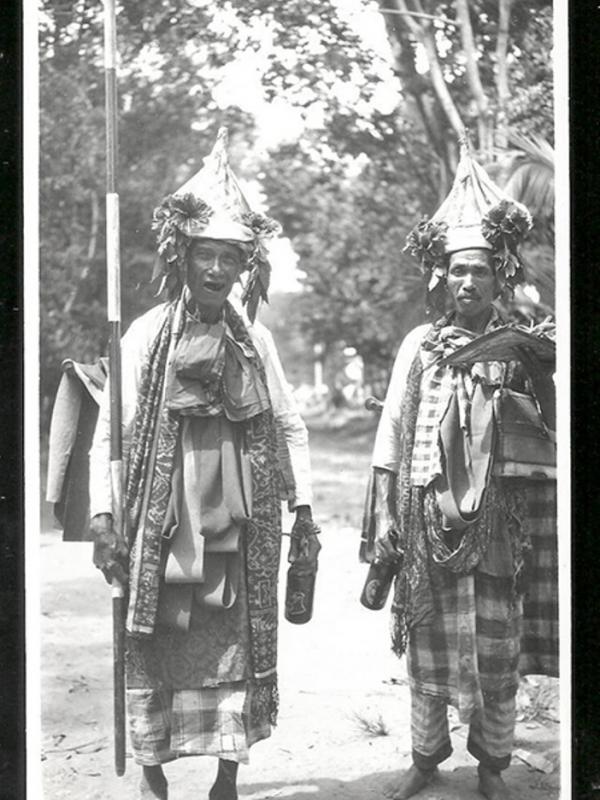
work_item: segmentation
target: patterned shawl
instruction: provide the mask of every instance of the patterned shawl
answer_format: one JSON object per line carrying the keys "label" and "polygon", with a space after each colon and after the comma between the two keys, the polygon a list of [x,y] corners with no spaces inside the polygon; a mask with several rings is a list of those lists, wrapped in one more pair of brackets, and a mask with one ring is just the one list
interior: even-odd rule
{"label": "patterned shawl", "polygon": [[[157,615],[163,523],[169,499],[175,449],[179,431],[179,416],[167,410],[162,400],[167,361],[172,347],[181,335],[184,319],[176,304],[170,304],[143,369],[128,467],[125,497],[128,536],[130,544],[130,578],[127,629],[132,636],[152,636]],[[251,716],[275,723],[278,702],[276,672],[277,650],[277,583],[281,542],[281,510],[278,488],[277,446],[273,414],[271,408],[243,422],[252,475],[253,515],[246,526],[247,580],[253,679]],[[227,302],[225,309],[225,319],[236,340],[249,349],[266,386],[263,365],[241,318]]]}

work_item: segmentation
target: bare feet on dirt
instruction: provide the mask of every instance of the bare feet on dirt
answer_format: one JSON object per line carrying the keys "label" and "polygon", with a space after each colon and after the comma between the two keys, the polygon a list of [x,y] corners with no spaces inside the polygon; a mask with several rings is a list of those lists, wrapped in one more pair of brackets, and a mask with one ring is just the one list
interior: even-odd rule
{"label": "bare feet on dirt", "polygon": [[140,784],[140,800],[168,800],[168,786],[166,778],[160,765],[154,766],[144,766],[142,778]]}
{"label": "bare feet on dirt", "polygon": [[428,785],[437,773],[437,769],[427,771],[423,771],[413,764],[404,774],[398,786],[391,791],[390,797],[394,800],[406,800],[419,792]]}
{"label": "bare feet on dirt", "polygon": [[478,767],[479,781],[479,792],[489,800],[510,800],[510,795],[506,786],[500,774],[492,771],[480,764]]}

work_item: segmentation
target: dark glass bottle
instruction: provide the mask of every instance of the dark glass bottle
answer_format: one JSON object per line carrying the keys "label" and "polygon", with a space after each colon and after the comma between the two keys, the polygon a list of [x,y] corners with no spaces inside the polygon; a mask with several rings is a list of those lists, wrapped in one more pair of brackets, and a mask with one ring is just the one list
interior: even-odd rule
{"label": "dark glass bottle", "polygon": [[372,610],[379,610],[383,608],[386,602],[394,576],[398,568],[398,563],[374,562],[370,566],[360,599],[361,604],[365,607]]}
{"label": "dark glass bottle", "polygon": [[303,624],[309,621],[312,617],[314,593],[316,577],[316,568],[308,568],[293,563],[288,569],[285,602],[285,618],[290,622],[296,624]]}

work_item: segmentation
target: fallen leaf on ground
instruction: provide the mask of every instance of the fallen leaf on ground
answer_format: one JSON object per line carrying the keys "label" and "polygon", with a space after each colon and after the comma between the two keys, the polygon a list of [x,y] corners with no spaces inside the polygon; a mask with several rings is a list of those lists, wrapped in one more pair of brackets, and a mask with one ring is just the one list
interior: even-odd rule
{"label": "fallen leaf on ground", "polygon": [[514,756],[533,768],[546,774],[549,774],[554,771],[555,765],[543,756],[532,752],[521,749],[517,749],[513,753]]}
{"label": "fallen leaf on ground", "polygon": [[[107,741],[108,741],[107,737],[100,737],[102,738],[80,744],[74,745],[68,747],[60,748],[47,749],[47,753],[67,753],[73,751],[79,754],[87,754],[100,751],[104,749],[108,746]],[[64,735],[58,740],[57,744],[65,738]]]}

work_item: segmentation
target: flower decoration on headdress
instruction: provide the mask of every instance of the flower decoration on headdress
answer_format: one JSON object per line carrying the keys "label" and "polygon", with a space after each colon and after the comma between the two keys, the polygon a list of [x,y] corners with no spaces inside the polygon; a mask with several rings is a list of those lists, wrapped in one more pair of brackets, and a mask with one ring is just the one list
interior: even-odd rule
{"label": "flower decoration on headdress", "polygon": [[408,235],[404,250],[419,260],[422,271],[428,281],[428,291],[433,291],[437,285],[445,276],[445,259],[448,225],[444,222],[436,222],[425,216]]}
{"label": "flower decoration on headdress", "polygon": [[191,241],[189,232],[193,228],[199,231],[206,227],[214,212],[206,202],[190,193],[179,195],[169,195],[153,210],[152,229],[157,231],[157,240],[159,260],[153,278],[162,277],[157,294],[161,293],[169,281],[179,286],[182,280],[186,254]]}
{"label": "flower decoration on headdress", "polygon": [[522,205],[507,198],[502,200],[485,214],[482,220],[482,233],[493,249],[496,271],[500,278],[502,283],[507,285],[511,289],[524,279],[523,269],[517,250],[518,246],[532,227],[532,219],[527,209]]}
{"label": "flower decoration on headdress", "polygon": [[508,199],[503,199],[484,216],[482,222],[482,233],[494,248],[500,247],[502,242],[507,244],[520,242],[531,228],[531,216],[524,206],[512,202]]}
{"label": "flower decoration on headdress", "polygon": [[201,199],[188,192],[182,195],[171,195],[167,196],[161,205],[155,210],[154,219],[168,223],[185,232],[189,226],[190,222],[206,226],[213,212],[209,205]]}
{"label": "flower decoration on headdress", "polygon": [[281,232],[281,226],[277,221],[267,216],[251,211],[247,211],[242,214],[242,221],[247,227],[251,229],[255,237],[262,240],[271,238]]}

